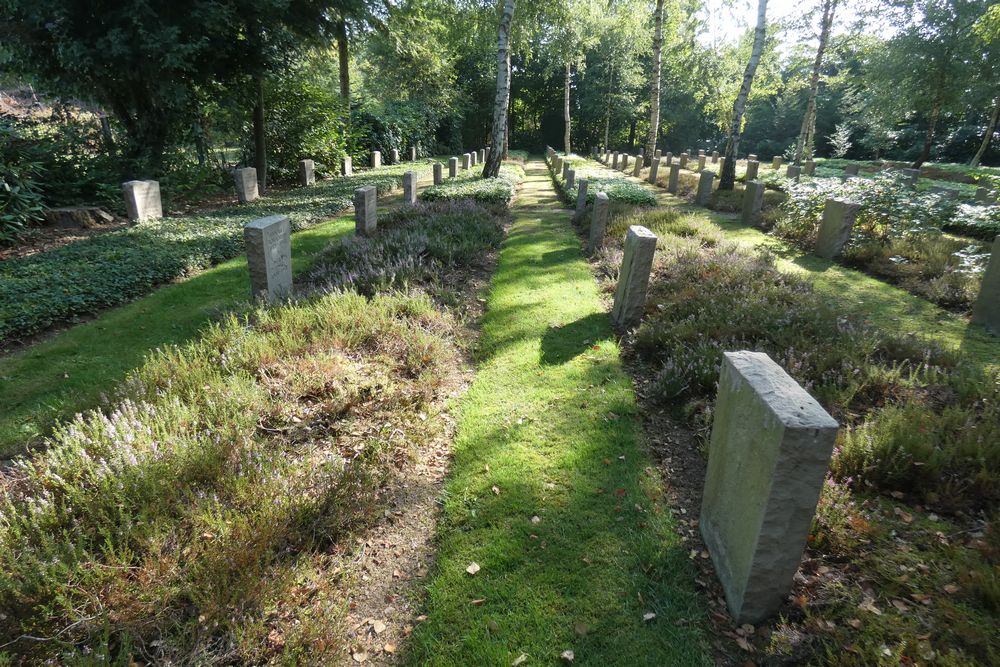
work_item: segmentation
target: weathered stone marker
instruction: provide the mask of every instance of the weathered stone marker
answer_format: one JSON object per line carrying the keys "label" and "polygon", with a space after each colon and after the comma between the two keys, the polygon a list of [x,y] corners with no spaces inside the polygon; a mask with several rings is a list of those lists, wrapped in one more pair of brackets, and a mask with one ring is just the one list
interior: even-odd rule
{"label": "weathered stone marker", "polygon": [[711,199],[712,190],[715,173],[711,171],[702,171],[700,175],[695,201],[698,206],[706,206]]}
{"label": "weathered stone marker", "polygon": [[619,160],[619,154],[617,151],[613,153],[612,160],[612,167],[613,169],[617,169]]}
{"label": "weathered stone marker", "polygon": [[990,191],[987,187],[983,186],[979,186],[976,190],[975,195],[975,203],[991,204],[991,195]]}
{"label": "weathered stone marker", "polygon": [[671,165],[673,161],[673,156],[672,152],[667,152],[665,155],[666,165]]}
{"label": "weathered stone marker", "polygon": [[748,154],[747,159],[749,161],[759,161],[757,154]]}
{"label": "weathered stone marker", "polygon": [[903,175],[904,182],[908,187],[915,188],[921,172],[920,169],[915,169],[907,168],[901,170]]}
{"label": "weathered stone marker", "polygon": [[406,171],[403,176],[403,204],[410,205],[416,204],[417,194],[417,173],[413,171]]}
{"label": "weathered stone marker", "polygon": [[772,160],[772,170],[778,170],[782,166],[783,162],[783,158],[780,156],[774,156]]}
{"label": "weathered stone marker", "polygon": [[703,157],[706,155],[706,151],[703,149],[699,149],[698,151],[698,155],[699,157]]}
{"label": "weathered stone marker", "polygon": [[704,171],[706,164],[706,156],[703,154],[698,156],[698,171]]}
{"label": "weathered stone marker", "polygon": [[252,298],[262,298],[271,303],[288,298],[292,291],[292,273],[290,237],[291,229],[289,216],[276,215],[255,220],[244,225],[244,237],[247,255]]}
{"label": "weathered stone marker", "polygon": [[480,149],[479,154],[479,162],[485,164],[486,158],[486,150],[484,149]]}
{"label": "weathered stone marker", "polygon": [[587,248],[589,253],[593,253],[602,244],[609,220],[610,212],[610,202],[606,193],[602,192],[598,192],[595,198]]}
{"label": "weathered stone marker", "polygon": [[983,277],[979,294],[973,307],[971,321],[976,324],[980,324],[996,336],[1000,336],[1000,234],[994,240],[990,259]]}
{"label": "weathered stone marker", "polygon": [[346,156],[342,159],[341,172],[342,176],[348,177],[353,175],[352,159],[350,156]]}
{"label": "weathered stone marker", "polygon": [[571,189],[575,186],[575,169],[567,169],[566,174],[565,180],[566,188]]}
{"label": "weathered stone marker", "polygon": [[643,312],[647,293],[649,277],[656,248],[657,237],[645,227],[634,225],[629,227],[625,241],[623,258],[615,293],[611,317],[614,324],[619,327],[631,326],[640,322]]}
{"label": "weathered stone marker", "polygon": [[234,177],[238,200],[241,203],[248,203],[259,198],[259,193],[256,169],[252,167],[247,167],[235,170]]}
{"label": "weathered stone marker", "polygon": [[668,192],[672,194],[678,194],[679,175],[681,168],[680,162],[670,165],[670,171],[668,179]]}
{"label": "weathered stone marker", "polygon": [[433,185],[441,185],[443,182],[443,164],[439,162],[434,162],[432,166],[433,178]]}
{"label": "weathered stone marker", "polygon": [[844,172],[845,176],[851,176],[859,174],[859,165],[855,164],[849,164],[844,167]]}
{"label": "weathered stone marker", "polygon": [[588,187],[588,180],[584,178],[581,178],[578,183],[578,189],[575,212],[578,217],[585,212]]}
{"label": "weathered stone marker", "polygon": [[756,179],[758,176],[760,162],[756,160],[748,160],[745,175],[745,180],[748,181]]}
{"label": "weathered stone marker", "polygon": [[315,184],[315,165],[313,160],[309,159],[304,159],[299,162],[299,180],[301,186],[309,186]]}
{"label": "weathered stone marker", "polygon": [[679,167],[682,169],[686,169],[689,158],[689,153],[682,153],[679,157]]}
{"label": "weathered stone marker", "polygon": [[832,259],[840,255],[849,238],[860,209],[859,204],[840,199],[831,198],[826,200],[820,225],[817,236],[815,254],[826,259]]}
{"label": "weathered stone marker", "polygon": [[650,166],[650,172],[648,178],[648,182],[655,185],[657,182],[658,170],[661,160],[662,159],[658,157],[653,159]]}
{"label": "weathered stone marker", "polygon": [[562,161],[561,166],[562,164],[561,170],[564,181],[568,180],[570,169],[571,171],[570,164],[567,159],[567,161]]}
{"label": "weathered stone marker", "polygon": [[837,422],[777,364],[762,352],[724,352],[710,441],[709,456],[699,525],[736,624],[756,623],[777,612],[789,592],[802,554],[829,464],[838,428]]}
{"label": "weathered stone marker", "polygon": [[809,176],[814,176],[815,172],[816,163],[811,160],[804,162],[802,174]]}
{"label": "weathered stone marker", "polygon": [[410,158],[409,158],[411,162],[415,162],[417,159],[417,150],[415,146],[411,146],[410,149]]}
{"label": "weathered stone marker", "polygon": [[448,165],[449,171],[449,178],[454,178],[457,176],[458,168],[458,157],[450,157]]}
{"label": "weathered stone marker", "polygon": [[803,169],[799,166],[791,164],[787,166],[785,176],[786,178],[793,179],[797,183],[799,182],[802,170]]}
{"label": "weathered stone marker", "polygon": [[741,223],[748,225],[756,225],[758,221],[762,207],[765,190],[764,183],[756,180],[751,180],[746,182],[742,206],[741,217]]}
{"label": "weathered stone marker", "polygon": [[471,157],[469,153],[465,153],[462,157],[462,170],[466,170],[470,169],[471,165]]}
{"label": "weathered stone marker", "polygon": [[399,149],[391,149],[391,164],[395,165],[400,163]]}
{"label": "weathered stone marker", "polygon": [[128,219],[133,222],[152,219],[158,219],[163,217],[160,189],[158,181],[152,180],[132,180],[122,184]]}
{"label": "weathered stone marker", "polygon": [[370,161],[370,167],[374,169],[382,167],[382,157],[380,151],[372,151]]}
{"label": "weathered stone marker", "polygon": [[719,160],[719,152],[717,151],[713,151],[711,155],[711,163],[713,164],[717,164]]}
{"label": "weathered stone marker", "polygon": [[662,156],[662,152],[661,149],[656,149],[654,152],[654,156],[653,156],[655,160],[659,160]]}
{"label": "weathered stone marker", "polygon": [[477,164],[478,154],[475,150],[469,153],[470,159],[470,166],[474,167]]}
{"label": "weathered stone marker", "polygon": [[633,167],[632,174],[633,177],[640,177],[642,168],[644,161],[642,156],[636,156],[635,162]]}
{"label": "weathered stone marker", "polygon": [[629,162],[629,156],[626,152],[626,154],[622,154],[621,159],[620,167],[623,172],[627,170]]}
{"label": "weathered stone marker", "polygon": [[377,214],[376,209],[377,203],[377,191],[375,186],[364,186],[355,190],[353,201],[355,209],[356,235],[364,236],[368,236],[374,233],[377,227]]}

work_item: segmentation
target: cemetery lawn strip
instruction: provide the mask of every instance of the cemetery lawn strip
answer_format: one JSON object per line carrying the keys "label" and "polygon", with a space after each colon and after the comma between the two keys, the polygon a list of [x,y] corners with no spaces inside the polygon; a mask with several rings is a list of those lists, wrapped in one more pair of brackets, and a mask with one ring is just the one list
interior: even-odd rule
{"label": "cemetery lawn strip", "polygon": [[[557,664],[563,651],[573,650],[577,664],[614,665],[644,664],[705,665],[704,603],[695,590],[686,546],[677,535],[672,515],[661,503],[661,484],[640,441],[636,401],[595,283],[568,222],[569,213],[550,210],[557,204],[544,164],[533,162],[494,276],[482,328],[477,376],[460,408],[454,460],[446,487],[437,561],[428,589],[428,619],[414,631],[410,664],[510,664],[524,653],[532,664]],[[549,210],[529,210],[524,206],[541,204]]]}

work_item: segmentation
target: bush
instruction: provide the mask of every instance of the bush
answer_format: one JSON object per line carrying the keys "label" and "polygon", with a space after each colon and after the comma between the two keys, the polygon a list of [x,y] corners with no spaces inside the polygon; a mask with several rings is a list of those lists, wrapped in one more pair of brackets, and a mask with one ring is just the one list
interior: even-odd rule
{"label": "bush", "polygon": [[21,134],[16,124],[11,120],[0,116],[0,245],[12,244],[19,239],[25,227],[41,219],[42,205],[42,188],[40,180],[43,174],[43,168],[36,151]]}
{"label": "bush", "polygon": [[[580,156],[572,155],[567,157],[575,170],[577,183],[582,178],[588,180],[587,205],[591,206],[598,192],[606,192],[611,203],[626,206],[651,207],[656,205],[656,199],[652,192],[641,185],[629,180],[622,174],[613,170],[604,168]],[[547,163],[558,192],[567,203],[576,204],[577,192],[575,188],[571,190],[567,188],[561,173],[556,173],[551,163]]]}
{"label": "bush", "polygon": [[513,200],[518,186],[523,180],[525,171],[518,165],[502,165],[498,178],[482,178],[478,172],[464,171],[454,178],[446,178],[441,185],[426,188],[420,195],[425,202],[469,199],[490,207],[508,208]]}
{"label": "bush", "polygon": [[959,204],[951,219],[943,223],[942,228],[947,231],[990,242],[1000,233],[1000,205],[987,206],[966,204]]}

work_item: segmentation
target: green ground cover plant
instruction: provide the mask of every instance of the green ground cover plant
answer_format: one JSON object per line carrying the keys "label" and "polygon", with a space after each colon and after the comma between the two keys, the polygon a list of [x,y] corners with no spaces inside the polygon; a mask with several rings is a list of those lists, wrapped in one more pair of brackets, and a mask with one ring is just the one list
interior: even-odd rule
{"label": "green ground cover plant", "polygon": [[[604,167],[586,158],[570,154],[568,158],[576,171],[576,180],[583,178],[588,180],[587,205],[592,205],[597,192],[606,192],[611,203],[620,206],[655,206],[656,201],[653,195],[639,184],[626,178],[625,174]],[[552,168],[552,163],[547,163],[557,191],[563,200],[575,205],[577,195],[576,186],[571,190],[567,188],[561,173],[556,173]]]}
{"label": "green ground cover plant", "polygon": [[931,340],[880,329],[863,318],[829,306],[801,276],[779,271],[770,252],[737,247],[704,214],[664,210],[626,215],[614,221],[594,264],[610,291],[616,280],[625,228],[636,223],[660,236],[644,321],[625,349],[651,387],[651,404],[671,410],[707,438],[721,355],[724,350],[750,349],[767,352],[834,415],[843,426],[811,538],[808,557],[793,604],[773,626],[755,635],[755,649],[780,660],[858,665],[936,658],[953,665],[991,664],[1000,654],[1000,645],[993,630],[1000,605],[997,505],[1000,500],[1000,372],[972,358],[939,349]]}
{"label": "green ground cover plant", "polygon": [[499,177],[483,179],[480,170],[463,171],[454,178],[446,178],[441,185],[427,187],[419,197],[425,201],[440,201],[469,200],[500,209],[507,209],[513,200],[518,186],[524,178],[524,172],[522,167],[510,164],[501,166]]}
{"label": "green ground cover plant", "polygon": [[56,324],[126,302],[172,280],[184,277],[239,254],[243,250],[242,227],[249,220],[273,214],[289,214],[295,231],[313,225],[350,206],[354,188],[374,184],[382,195],[397,186],[403,167],[398,165],[370,173],[323,181],[314,186],[292,190],[242,206],[189,217],[175,217],[142,222],[121,231],[108,233],[45,252],[0,263],[0,345],[15,343]]}

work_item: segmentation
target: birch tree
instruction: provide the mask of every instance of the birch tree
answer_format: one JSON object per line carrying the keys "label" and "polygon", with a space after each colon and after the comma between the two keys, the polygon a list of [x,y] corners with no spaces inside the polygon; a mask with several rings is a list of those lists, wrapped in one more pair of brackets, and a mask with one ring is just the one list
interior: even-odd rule
{"label": "birch tree", "polygon": [[506,145],[510,92],[511,61],[510,56],[510,35],[515,5],[515,0],[504,0],[504,5],[498,28],[497,73],[496,91],[493,112],[493,121],[491,135],[491,148],[482,173],[483,178],[498,177],[502,160],[506,151]]}
{"label": "birch tree", "polygon": [[821,9],[819,41],[811,73],[809,95],[806,109],[796,146],[794,158],[794,164],[801,164],[803,156],[811,157],[814,149],[816,121],[816,109],[821,69],[825,52],[829,42],[838,0],[821,0],[820,11]]}
{"label": "birch tree", "polygon": [[653,42],[652,65],[650,76],[650,121],[645,150],[645,164],[650,164],[655,150],[660,118],[661,77],[662,63],[661,54],[663,42],[663,24],[664,0],[656,0],[654,16],[654,37]]}
{"label": "birch tree", "polygon": [[733,190],[735,183],[735,164],[742,132],[743,119],[746,103],[763,50],[766,36],[766,12],[767,0],[758,0],[758,6],[757,19],[752,50],[745,70],[742,84],[734,104],[732,121],[725,151],[725,159],[718,189],[723,190]]}

